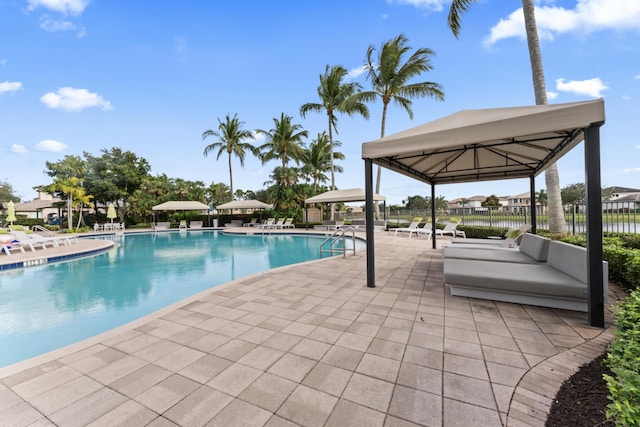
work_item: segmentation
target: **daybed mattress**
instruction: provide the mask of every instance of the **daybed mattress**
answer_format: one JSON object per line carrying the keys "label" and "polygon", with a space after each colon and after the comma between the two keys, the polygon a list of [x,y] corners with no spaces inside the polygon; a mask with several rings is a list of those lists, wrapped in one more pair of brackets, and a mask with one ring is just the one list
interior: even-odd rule
{"label": "daybed mattress", "polygon": [[477,248],[457,247],[461,245],[455,245],[443,248],[442,252],[445,259],[458,259],[477,260],[514,263],[527,264],[535,264],[539,262],[517,249],[499,248]]}

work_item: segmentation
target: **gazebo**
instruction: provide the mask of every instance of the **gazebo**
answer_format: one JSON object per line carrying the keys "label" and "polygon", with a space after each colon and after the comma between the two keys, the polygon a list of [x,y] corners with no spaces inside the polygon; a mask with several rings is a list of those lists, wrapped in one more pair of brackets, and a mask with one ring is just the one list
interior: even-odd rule
{"label": "gazebo", "polygon": [[[354,189],[335,190],[331,190],[312,197],[305,200],[305,211],[308,204],[319,203],[327,203],[350,202],[366,201],[365,190],[360,188],[352,188]],[[378,194],[374,194],[372,200],[377,201],[382,201],[385,207],[383,210],[386,221],[386,197],[382,196]],[[306,214],[304,218],[308,218]],[[307,229],[308,227],[308,220],[307,222]]]}
{"label": "gazebo", "polygon": [[[375,270],[373,220],[373,167],[374,163],[431,185],[431,196],[435,200],[435,186],[439,184],[522,178],[530,178],[530,193],[535,195],[535,177],[584,140],[587,214],[587,250],[589,309],[589,323],[593,326],[604,327],[603,271],[602,262],[602,228],[599,127],[605,123],[604,100],[559,104],[473,110],[465,110],[375,141],[362,144],[362,155],[365,165],[367,260],[367,287],[375,287]],[[535,209],[532,209],[531,225],[535,228]],[[432,206],[432,222],[435,223],[435,210]],[[436,247],[436,237],[433,233],[433,247]]]}

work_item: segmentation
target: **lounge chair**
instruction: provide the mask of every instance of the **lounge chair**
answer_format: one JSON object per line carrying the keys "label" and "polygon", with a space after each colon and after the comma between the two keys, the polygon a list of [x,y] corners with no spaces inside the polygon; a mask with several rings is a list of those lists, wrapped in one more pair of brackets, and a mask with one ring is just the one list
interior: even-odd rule
{"label": "lounge chair", "polygon": [[256,228],[259,228],[263,230],[265,229],[269,229],[274,227],[276,219],[274,218],[268,218],[264,223],[260,224],[257,225]]}
{"label": "lounge chair", "polygon": [[280,218],[278,221],[273,224],[272,228],[274,229],[278,229],[278,228],[282,229],[284,225],[285,219],[287,218]]}
{"label": "lounge chair", "polygon": [[243,224],[243,227],[253,227],[257,225],[257,218],[253,217],[250,222],[246,223]]}
{"label": "lounge chair", "polygon": [[458,236],[461,236],[466,239],[466,235],[464,231],[458,230],[456,228],[459,222],[449,221],[445,226],[443,229],[436,229],[435,231],[437,237],[438,235],[443,236],[449,234],[454,238]]}
{"label": "lounge chair", "polygon": [[95,232],[99,231],[103,231],[104,229],[104,225],[96,222],[95,224],[94,222],[93,228]]}
{"label": "lounge chair", "polygon": [[517,229],[510,230],[506,233],[504,239],[490,239],[468,238],[458,239],[460,238],[453,238],[452,243],[457,247],[461,245],[471,248],[481,248],[488,245],[496,247],[501,247],[510,248],[517,247],[517,243],[525,232],[526,233],[531,227],[531,224],[524,224]]}
{"label": "lounge chair", "polygon": [[187,223],[186,220],[180,220],[180,222],[178,228],[181,229],[185,229],[186,231],[187,227]]}
{"label": "lounge chair", "polygon": [[189,227],[192,229],[201,229],[203,226],[203,221],[190,221],[189,223]]}
{"label": "lounge chair", "polygon": [[2,241],[0,243],[0,253],[6,253],[7,255],[11,255],[11,250],[16,249],[20,250],[23,253],[25,253],[23,246],[17,241],[13,239],[9,238],[8,240]]}
{"label": "lounge chair", "polygon": [[28,234],[24,231],[18,230],[12,230],[12,233],[16,239],[20,242],[29,246],[34,251],[34,245],[40,246],[42,249],[46,249],[47,245],[49,244],[53,247],[58,247],[59,245],[56,238],[50,237],[44,237],[37,234]]}
{"label": "lounge chair", "polygon": [[409,238],[415,232],[423,218],[419,217],[415,217],[412,221],[408,227],[400,228],[396,228],[394,233],[394,237],[397,236],[398,231],[399,232],[409,232]]}
{"label": "lounge chair", "polygon": [[293,218],[286,218],[286,219],[282,227],[283,229],[286,228],[295,228],[295,224],[293,224]]}
{"label": "lounge chair", "polygon": [[164,230],[168,230],[170,227],[170,222],[157,222],[157,223],[153,225],[153,227],[155,231]]}

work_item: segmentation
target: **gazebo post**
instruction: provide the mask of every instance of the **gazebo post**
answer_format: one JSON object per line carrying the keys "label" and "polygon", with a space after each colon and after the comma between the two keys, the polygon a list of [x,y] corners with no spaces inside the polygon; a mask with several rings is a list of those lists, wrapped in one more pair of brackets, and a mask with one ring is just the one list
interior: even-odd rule
{"label": "gazebo post", "polygon": [[373,194],[373,163],[371,159],[364,159],[365,163],[365,218],[366,240],[367,277],[367,287],[371,288],[375,288],[375,268],[374,245],[374,229]]}
{"label": "gazebo post", "polygon": [[431,200],[432,204],[431,209],[432,233],[432,248],[436,250],[436,243],[437,237],[435,229],[436,225],[436,213],[435,190],[435,185],[433,182],[431,185]]}
{"label": "gazebo post", "polygon": [[601,188],[600,153],[600,140],[599,129],[601,123],[591,125],[584,130],[585,164],[585,186],[587,210],[587,275],[588,297],[588,321],[590,326],[604,328],[604,284],[602,258],[603,253],[602,248],[602,211]]}
{"label": "gazebo post", "polygon": [[535,177],[533,174],[530,178],[530,194],[531,214],[530,212],[531,228],[532,234],[537,234],[537,217],[535,199]]}

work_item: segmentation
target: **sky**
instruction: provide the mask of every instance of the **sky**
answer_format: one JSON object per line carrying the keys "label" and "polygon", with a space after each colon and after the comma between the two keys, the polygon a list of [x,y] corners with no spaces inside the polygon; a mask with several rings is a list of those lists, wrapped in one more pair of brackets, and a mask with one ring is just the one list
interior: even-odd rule
{"label": "sky", "polygon": [[[100,150],[120,147],[148,160],[153,173],[181,179],[229,183],[226,158],[203,157],[203,148],[216,140],[201,140],[203,131],[217,128],[218,120],[236,113],[247,130],[270,129],[283,112],[309,132],[307,144],[326,128],[326,115],[310,113],[303,119],[298,110],[304,103],[319,102],[317,86],[326,66],[341,65],[349,71],[349,80],[371,90],[363,70],[368,46],[377,47],[403,33],[413,51],[425,47],[434,51],[432,70],[413,81],[435,81],[444,87],[445,99],[413,98],[413,121],[402,108],[390,104],[386,125],[386,136],[462,110],[530,105],[535,103],[521,4],[518,0],[479,0],[463,18],[460,37],[456,40],[447,25],[448,0],[370,0],[246,1],[0,0],[0,180],[9,182],[23,202],[37,197],[34,186],[50,184],[44,162],[55,162],[67,155],[100,154]],[[601,169],[603,186],[640,187],[640,139],[637,135],[640,106],[640,0],[545,0],[535,2],[538,28],[549,103],[562,103],[604,98],[606,122],[601,129]],[[364,163],[361,158],[361,144],[380,137],[382,103],[369,104],[370,118],[337,116],[344,172],[336,175],[337,188],[364,188]],[[450,199],[480,195],[511,196],[529,191],[528,179],[438,186],[435,194]],[[430,186],[383,169],[380,193],[392,204],[399,204],[409,196],[431,194]],[[234,189],[260,190],[277,164],[247,157],[243,169],[234,157]],[[558,161],[561,186],[585,181],[583,144]],[[543,173],[536,180],[537,189],[545,189]]]}

